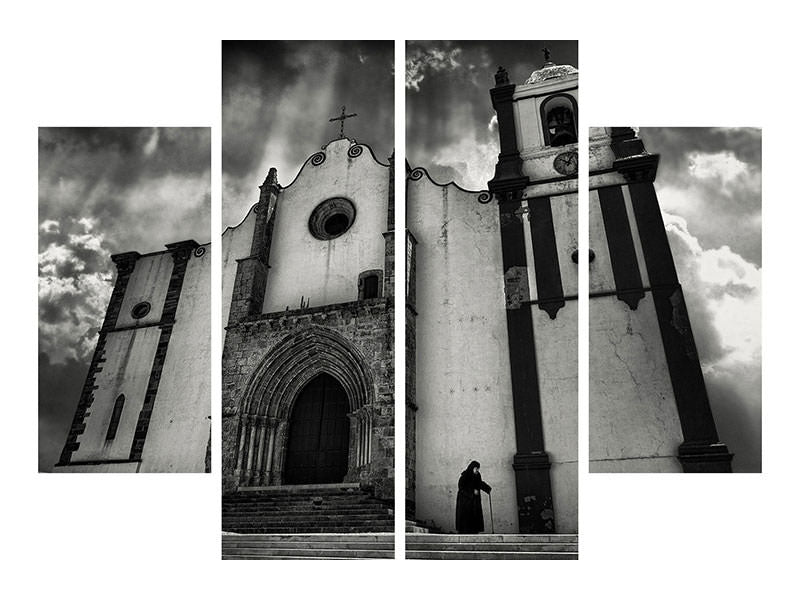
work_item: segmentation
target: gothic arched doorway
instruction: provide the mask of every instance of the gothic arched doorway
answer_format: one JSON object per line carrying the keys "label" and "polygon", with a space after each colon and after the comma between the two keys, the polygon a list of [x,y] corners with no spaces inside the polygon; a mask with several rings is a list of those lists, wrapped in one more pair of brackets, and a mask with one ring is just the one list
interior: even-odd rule
{"label": "gothic arched doorway", "polygon": [[323,372],[309,382],[300,393],[294,405],[290,418],[285,463],[284,484],[339,483],[343,481],[348,469],[349,436],[350,422],[348,417],[349,403],[346,392],[338,380]]}
{"label": "gothic arched doorway", "polygon": [[[252,376],[245,391],[238,426],[235,475],[239,487],[276,486],[294,483],[335,483],[360,481],[361,476],[372,460],[373,407],[374,391],[373,377],[367,361],[353,344],[336,332],[322,327],[313,326],[282,339],[263,359]],[[316,435],[318,448],[312,444]],[[297,423],[292,431],[292,421]]]}

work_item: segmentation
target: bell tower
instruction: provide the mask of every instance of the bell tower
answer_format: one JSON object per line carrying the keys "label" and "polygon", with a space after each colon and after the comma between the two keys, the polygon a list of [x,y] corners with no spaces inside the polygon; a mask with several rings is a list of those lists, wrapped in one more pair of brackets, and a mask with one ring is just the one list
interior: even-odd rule
{"label": "bell tower", "polygon": [[501,66],[495,76],[496,84],[490,94],[496,111],[501,149],[493,178],[487,185],[499,207],[500,229],[516,443],[516,452],[513,458],[520,533],[577,532],[577,264],[578,182],[577,178],[578,72],[573,66],[555,64],[545,49],[545,63],[520,86],[510,82],[508,74]]}
{"label": "bell tower", "polygon": [[732,456],[718,437],[682,291],[675,268],[654,186],[660,155],[648,153],[634,129],[628,127],[590,128],[590,268],[590,472],[730,472]]}

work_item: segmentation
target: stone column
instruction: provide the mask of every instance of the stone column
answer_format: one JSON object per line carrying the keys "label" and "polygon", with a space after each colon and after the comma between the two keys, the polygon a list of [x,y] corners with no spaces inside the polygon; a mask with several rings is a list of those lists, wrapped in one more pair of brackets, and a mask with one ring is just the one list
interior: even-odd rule
{"label": "stone column", "polygon": [[282,417],[277,424],[274,445],[273,460],[271,472],[271,480],[276,485],[281,485],[282,483],[284,461],[285,459],[287,435],[288,431],[288,419]]}
{"label": "stone column", "polygon": [[363,464],[365,465],[370,463],[372,459],[372,438],[373,416],[373,408],[370,406],[365,406],[364,408],[366,429],[365,436],[365,441],[366,449]]}
{"label": "stone column", "polygon": [[348,472],[352,473],[360,464],[360,433],[361,429],[358,415],[355,411],[347,414],[350,425],[350,437],[348,459]]}
{"label": "stone column", "polygon": [[242,482],[243,458],[246,439],[247,429],[249,422],[249,415],[241,415],[240,420],[240,432],[235,472],[235,478],[238,487]]}
{"label": "stone column", "polygon": [[257,450],[254,480],[254,485],[261,485],[263,479],[262,466],[264,455],[264,448],[266,424],[266,418],[263,416],[256,416],[258,435],[258,450]]}
{"label": "stone column", "polygon": [[264,485],[272,485],[272,479],[271,474],[275,440],[278,421],[275,417],[267,417],[268,439],[266,450],[266,458],[263,470],[262,480]]}
{"label": "stone column", "polygon": [[247,444],[247,456],[244,477],[246,485],[250,486],[253,473],[252,469],[253,463],[256,429],[255,416],[251,416],[248,429]]}

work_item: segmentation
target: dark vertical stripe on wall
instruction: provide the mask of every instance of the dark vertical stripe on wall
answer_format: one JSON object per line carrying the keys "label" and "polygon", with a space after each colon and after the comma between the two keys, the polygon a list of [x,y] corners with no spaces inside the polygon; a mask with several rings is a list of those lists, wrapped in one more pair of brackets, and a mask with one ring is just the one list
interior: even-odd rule
{"label": "dark vertical stripe on wall", "polygon": [[172,254],[174,263],[164,304],[160,326],[161,331],[142,407],[140,411],[130,453],[130,460],[141,460],[145,441],[159,385],[177,310],[187,265],[192,252],[198,245],[195,241],[187,241],[166,245]]}
{"label": "dark vertical stripe on wall", "polygon": [[678,284],[678,280],[671,251],[669,246],[668,238],[652,182],[629,183],[629,190],[640,239],[642,244],[642,250],[648,273],[650,285],[654,287],[669,284]]}
{"label": "dark vertical stripe on wall", "polygon": [[565,305],[551,206],[549,197],[536,197],[528,200],[528,204],[537,289],[538,303],[539,308],[547,312],[551,319],[555,319],[559,309]]}
{"label": "dark vertical stripe on wall", "polygon": [[639,302],[644,296],[643,285],[634,246],[633,238],[621,186],[605,187],[598,190],[600,204],[615,283],[617,298],[623,301],[634,311],[637,307]]}
{"label": "dark vertical stripe on wall", "polygon": [[731,456],[724,444],[720,444],[709,402],[699,359],[695,345],[681,287],[678,280],[666,232],[654,188],[650,181],[629,184],[630,194],[642,245],[642,249],[648,273],[671,381],[681,424],[684,442],[679,450],[679,457],[686,471],[730,471]]}
{"label": "dark vertical stripe on wall", "polygon": [[531,309],[525,302],[529,297],[524,229],[524,220],[519,199],[500,202],[500,215],[504,278],[506,287],[506,312],[517,452],[514,457],[514,465],[520,533],[547,533],[555,530],[548,456],[544,449],[543,425]]}

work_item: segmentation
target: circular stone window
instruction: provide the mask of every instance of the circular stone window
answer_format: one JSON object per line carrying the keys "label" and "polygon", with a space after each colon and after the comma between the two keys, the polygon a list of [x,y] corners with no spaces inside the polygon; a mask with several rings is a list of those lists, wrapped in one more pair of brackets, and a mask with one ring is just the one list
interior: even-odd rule
{"label": "circular stone window", "polygon": [[136,304],[131,311],[131,316],[135,319],[140,319],[145,317],[151,310],[151,306],[149,302],[141,302]]}
{"label": "circular stone window", "polygon": [[347,198],[338,197],[328,199],[318,205],[313,211],[309,220],[309,229],[314,237],[321,240],[330,240],[338,237],[346,232],[352,225],[355,219],[355,207]]}

